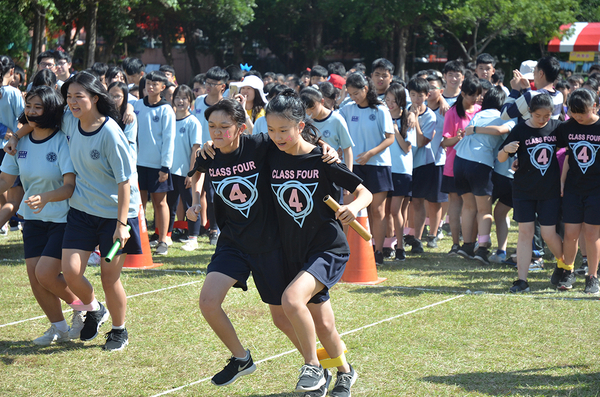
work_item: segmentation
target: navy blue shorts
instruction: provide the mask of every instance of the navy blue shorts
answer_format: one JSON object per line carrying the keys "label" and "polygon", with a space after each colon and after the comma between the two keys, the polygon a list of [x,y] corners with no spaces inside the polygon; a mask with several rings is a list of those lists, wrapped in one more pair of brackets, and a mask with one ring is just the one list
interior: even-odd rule
{"label": "navy blue shorts", "polygon": [[281,305],[281,298],[285,289],[290,281],[286,275],[286,263],[281,249],[259,254],[248,254],[244,253],[238,249],[227,245],[221,245],[216,247],[215,251],[207,268],[207,273],[216,272],[224,274],[236,280],[234,287],[247,291],[247,280],[251,272],[256,286],[263,302],[273,305]]}
{"label": "navy blue shorts", "polygon": [[373,194],[383,192],[388,192],[394,189],[392,177],[391,167],[387,166],[359,165],[355,164],[353,166],[353,172],[363,180],[362,184]]}
{"label": "navy blue shorts", "polygon": [[492,196],[492,202],[498,200],[503,204],[509,207],[513,207],[512,191],[513,183],[513,179],[497,173],[493,171],[492,176],[493,191]]}
{"label": "navy blue shorts", "polygon": [[167,192],[173,190],[173,186],[171,174],[169,171],[168,175],[167,180],[163,182],[159,182],[159,175],[160,169],[151,168],[137,165],[139,187],[140,191],[147,191],[150,193],[160,193]]}
{"label": "navy blue shorts", "polygon": [[[116,219],[108,219],[99,217],[71,208],[68,213],[67,224],[62,245],[62,249],[76,249],[91,252],[99,245],[102,259],[108,254],[113,244],[113,237],[117,224]],[[131,226],[130,237],[122,250],[118,250],[116,255],[124,254],[142,254],[139,225],[138,218],[128,218],[127,223]]]}
{"label": "navy blue shorts", "polygon": [[62,259],[62,243],[65,231],[66,223],[61,223],[47,222],[36,220],[27,220],[23,225],[23,242],[25,259],[43,256],[59,259]]}
{"label": "navy blue shorts", "polygon": [[582,196],[565,191],[563,197],[563,223],[577,224],[584,223],[591,225],[600,225],[600,196]]}
{"label": "navy blue shorts", "polygon": [[455,178],[446,175],[442,175],[441,193],[442,192],[448,194],[453,193],[457,193],[455,183]]}
{"label": "navy blue shorts", "polygon": [[493,170],[493,168],[486,165],[485,164],[463,159],[457,156],[454,162],[454,173],[456,192],[460,195],[471,193],[476,196],[491,196],[493,192],[493,186],[491,178]]}
{"label": "navy blue shorts", "polygon": [[433,162],[413,169],[413,185],[412,198],[423,198],[430,202],[436,203],[447,202],[448,198],[446,193],[441,192],[441,188],[443,172],[443,166],[436,166]]}
{"label": "navy blue shorts", "polygon": [[545,200],[533,200],[513,198],[514,209],[513,214],[513,219],[519,223],[534,222],[536,219],[536,215],[541,226],[551,226],[555,225],[559,222],[561,206],[561,197]]}
{"label": "navy blue shorts", "polygon": [[412,194],[412,175],[408,174],[404,174],[392,173],[393,191],[388,191],[388,197],[410,197]]}
{"label": "navy blue shorts", "polygon": [[308,303],[313,303],[317,304],[329,300],[329,291],[341,278],[344,272],[346,264],[350,255],[340,255],[327,252],[321,252],[311,256],[306,263],[290,263],[290,269],[294,272],[306,271],[316,278],[320,282],[324,285],[324,288],[310,299]]}

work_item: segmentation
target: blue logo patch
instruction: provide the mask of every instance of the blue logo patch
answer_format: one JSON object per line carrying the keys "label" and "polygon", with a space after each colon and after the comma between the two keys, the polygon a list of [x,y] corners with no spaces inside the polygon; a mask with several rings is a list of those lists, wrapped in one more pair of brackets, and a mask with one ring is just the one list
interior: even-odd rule
{"label": "blue logo patch", "polygon": [[375,121],[376,119],[376,118],[375,114],[371,114],[370,116],[369,114],[369,118],[371,121]]}
{"label": "blue logo patch", "polygon": [[98,150],[94,149],[90,152],[91,159],[92,158],[94,160],[98,160],[100,157],[100,152]]}
{"label": "blue logo patch", "polygon": [[155,122],[159,122],[160,118],[157,114],[156,116],[154,116],[152,120]]}
{"label": "blue logo patch", "polygon": [[359,121],[359,117],[357,116],[352,116],[351,121],[353,122],[357,122]]}
{"label": "blue logo patch", "polygon": [[49,152],[48,154],[47,152],[46,159],[47,161],[52,163],[57,161],[57,154],[53,152]]}
{"label": "blue logo patch", "polygon": [[27,151],[19,151],[18,154],[18,158],[21,159],[21,158],[23,159],[27,157]]}
{"label": "blue logo patch", "polygon": [[134,110],[134,112],[137,116],[140,112],[139,110]]}
{"label": "blue logo patch", "polygon": [[186,130],[185,127],[181,127],[180,130],[180,132],[181,134],[185,133]]}
{"label": "blue logo patch", "polygon": [[323,136],[327,138],[331,136],[331,132],[328,130],[324,130],[322,134],[323,134]]}

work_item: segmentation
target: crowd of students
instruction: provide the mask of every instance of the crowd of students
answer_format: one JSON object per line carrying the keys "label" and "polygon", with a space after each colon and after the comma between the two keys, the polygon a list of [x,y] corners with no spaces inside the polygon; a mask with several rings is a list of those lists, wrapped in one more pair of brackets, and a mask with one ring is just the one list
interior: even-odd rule
{"label": "crowd of students", "polygon": [[[394,75],[394,64],[383,58],[374,61],[369,74],[360,62],[347,71],[342,63],[313,67],[298,76],[243,71],[238,66],[213,67],[187,84],[177,84],[173,67],[165,65],[149,73],[139,58],[127,58],[120,67],[102,64],[71,74],[71,58],[61,51],[45,51],[37,57],[38,70],[23,95],[24,76],[8,56],[0,56],[1,79],[0,120],[6,153],[0,169],[0,223],[6,231],[8,219],[22,223],[26,265],[33,293],[52,326],[34,343],[43,345],[75,339],[93,340],[110,313],[112,324],[104,349],[121,351],[129,342],[125,321],[127,302],[120,275],[126,255],[141,253],[138,223],[139,210],[152,201],[155,231],[150,240],[156,255],[167,255],[175,235],[187,251],[195,250],[202,233],[216,246],[200,296],[201,313],[232,355],[226,367],[211,379],[215,385],[227,385],[256,368],[221,305],[232,286],[244,289],[251,273],[263,301],[269,305],[274,323],[300,351],[304,360],[296,389],[314,397],[327,394],[332,374],[320,364],[316,354],[317,335],[339,371],[333,396],[347,396],[358,375],[346,360],[329,299],[329,289],[339,281],[350,251],[341,226],[350,223],[362,208],[367,208],[376,264],[382,265],[386,259],[406,260],[406,248],[416,255],[437,247],[438,239],[450,234],[453,244],[448,254],[486,263],[515,263],[519,273],[509,292],[529,292],[528,271],[543,268],[543,248],[546,244],[558,262],[550,280],[558,289],[572,290],[576,274],[586,275],[584,292],[597,295],[600,221],[594,206],[600,199],[600,166],[594,163],[600,143],[599,94],[600,66],[591,69],[587,80],[575,75],[561,81],[559,62],[552,56],[522,63],[506,88],[493,56],[482,53],[472,65],[450,60],[441,71],[425,70],[404,81]],[[95,299],[94,288],[84,276],[87,264],[99,264],[107,308]],[[510,208],[520,231],[514,259],[506,254]],[[59,307],[62,299],[74,309],[73,324],[69,327]],[[343,205],[334,213],[321,200],[329,194]],[[105,260],[111,245],[119,239],[121,248],[110,264]],[[579,270],[574,265],[579,243],[584,260]],[[174,229],[176,219],[187,221],[187,231]],[[496,251],[492,251],[492,221],[496,226]]]}

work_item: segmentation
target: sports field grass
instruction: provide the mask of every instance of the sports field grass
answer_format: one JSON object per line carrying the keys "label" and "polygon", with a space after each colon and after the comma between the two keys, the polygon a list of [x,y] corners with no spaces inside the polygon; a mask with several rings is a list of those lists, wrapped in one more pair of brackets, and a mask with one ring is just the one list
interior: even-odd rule
{"label": "sports field grass", "polygon": [[[402,262],[388,261],[377,270],[388,280],[377,286],[364,286],[339,283],[332,291],[332,302],[336,315],[338,329],[349,350],[347,357],[360,375],[351,392],[355,396],[600,396],[600,346],[599,299],[582,294],[583,282],[579,277],[574,291],[563,293],[550,289],[549,278],[555,263],[546,261],[547,270],[529,274],[532,293],[515,296],[506,293],[517,275],[513,268],[499,265],[483,266],[479,262],[445,257],[451,243],[446,237],[438,248]],[[165,265],[154,270],[124,269],[122,279],[129,298],[127,320],[130,344],[124,351],[108,353],[101,350],[104,340],[101,336],[85,344],[78,341],[42,348],[33,345],[31,340],[41,335],[49,325],[31,294],[22,257],[20,233],[12,233],[0,239],[0,396],[297,396],[293,391],[302,360],[289,341],[271,323],[267,307],[262,303],[251,281],[248,293],[232,289],[224,304],[244,344],[251,350],[258,367],[256,372],[227,387],[217,388],[210,383],[210,377],[224,366],[229,354],[201,317],[197,301],[212,250],[204,237],[200,249],[193,253],[181,251],[177,242],[167,258],[154,258]],[[86,273],[102,300],[98,267],[89,267]],[[509,248],[514,251],[517,236],[513,225]],[[102,335],[111,328],[106,324],[101,329]]]}

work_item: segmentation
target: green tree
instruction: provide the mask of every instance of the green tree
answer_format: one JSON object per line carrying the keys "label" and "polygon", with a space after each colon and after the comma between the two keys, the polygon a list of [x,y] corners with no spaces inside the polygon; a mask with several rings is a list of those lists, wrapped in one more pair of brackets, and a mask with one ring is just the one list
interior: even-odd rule
{"label": "green tree", "polygon": [[13,2],[8,0],[0,0],[0,8],[3,12],[0,12],[0,53],[9,55],[16,61],[20,61],[24,58],[24,54],[27,50],[28,34],[28,30],[24,20],[21,15],[22,8]]}

